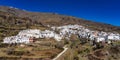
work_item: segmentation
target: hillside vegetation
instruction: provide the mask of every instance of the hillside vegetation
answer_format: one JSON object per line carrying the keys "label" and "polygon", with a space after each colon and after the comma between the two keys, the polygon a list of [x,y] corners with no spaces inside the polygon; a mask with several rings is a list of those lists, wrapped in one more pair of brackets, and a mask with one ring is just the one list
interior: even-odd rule
{"label": "hillside vegetation", "polygon": [[79,24],[85,26],[87,28],[95,30],[110,32],[112,31],[113,32],[119,32],[120,34],[120,27],[113,26],[109,24],[99,23],[86,20],[78,18],[77,18],[70,16],[61,15],[54,13],[47,13],[31,12],[25,11],[18,9],[8,7],[4,6],[0,6],[0,39],[1,41],[4,37],[8,36],[15,35],[19,32],[18,31],[31,28],[31,29],[34,28],[40,29],[42,30],[47,29],[47,25],[54,26],[58,26],[72,24]]}
{"label": "hillside vegetation", "polygon": [[[19,44],[15,46],[13,45],[11,46],[8,44],[4,46],[4,44],[0,43],[0,59],[3,58],[3,59],[5,58],[7,59],[12,58],[10,59],[14,58],[18,59],[22,57],[23,58],[29,58],[27,57],[34,58],[40,58],[42,59],[47,58],[51,59],[55,57],[58,53],[60,53],[63,49],[62,47],[65,45],[67,45],[68,51],[64,53],[65,54],[60,57],[58,57],[62,60],[87,60],[85,59],[94,60],[104,60],[102,59],[111,60],[119,60],[120,52],[120,41],[116,41],[112,44],[108,45],[107,44],[103,46],[101,43],[96,43],[96,48],[95,46],[90,44],[92,42],[87,39],[83,38],[79,39],[75,34],[75,36],[73,35],[68,42],[68,40],[62,40],[61,42],[57,42],[53,39],[37,39],[37,42],[30,45],[25,45],[25,47],[21,47],[21,44]],[[93,30],[109,32],[113,32],[116,33],[116,32],[120,33],[120,27],[115,26],[108,24],[101,23],[90,21],[84,19],[78,18],[71,16],[62,15],[54,13],[48,13],[32,12],[20,10],[21,9],[12,8],[4,6],[0,6],[0,42],[2,42],[5,37],[17,35],[19,31],[27,29],[38,29],[42,30],[51,29],[47,26],[61,26],[65,25],[76,24],[84,26],[86,28]],[[20,56],[16,56],[19,54],[20,54]],[[111,53],[112,54],[107,54],[107,53]],[[106,54],[103,53],[105,52]]]}

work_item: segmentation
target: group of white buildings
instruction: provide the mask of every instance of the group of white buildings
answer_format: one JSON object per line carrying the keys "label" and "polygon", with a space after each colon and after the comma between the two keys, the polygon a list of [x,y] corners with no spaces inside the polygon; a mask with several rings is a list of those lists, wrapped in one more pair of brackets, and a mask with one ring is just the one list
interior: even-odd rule
{"label": "group of white buildings", "polygon": [[30,43],[30,39],[31,37],[38,38],[53,38],[58,41],[62,39],[59,35],[59,34],[54,33],[54,31],[47,30],[43,31],[41,31],[37,29],[30,29],[26,30],[23,30],[18,33],[18,35],[4,38],[3,43],[27,43],[25,44]]}
{"label": "group of white buildings", "polygon": [[58,41],[59,41],[65,38],[65,39],[69,39],[73,33],[74,34],[75,34],[79,36],[79,38],[87,38],[91,40],[96,40],[97,42],[104,41],[116,40],[120,40],[120,34],[116,33],[108,33],[104,32],[94,31],[88,29],[80,25],[64,25],[66,26],[61,26],[57,27],[55,26],[51,27],[50,26],[51,30],[47,30],[43,31],[37,29],[33,29],[23,30],[18,33],[18,35],[4,38],[3,41],[3,43],[30,43],[30,37],[41,38],[53,38]]}

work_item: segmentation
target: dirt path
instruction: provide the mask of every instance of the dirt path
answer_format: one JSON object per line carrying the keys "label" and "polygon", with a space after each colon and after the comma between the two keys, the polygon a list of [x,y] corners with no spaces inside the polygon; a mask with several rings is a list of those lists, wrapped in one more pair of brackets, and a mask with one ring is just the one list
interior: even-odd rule
{"label": "dirt path", "polygon": [[65,49],[54,58],[53,59],[53,60],[57,60],[60,56],[68,50],[68,49],[65,45],[63,48]]}

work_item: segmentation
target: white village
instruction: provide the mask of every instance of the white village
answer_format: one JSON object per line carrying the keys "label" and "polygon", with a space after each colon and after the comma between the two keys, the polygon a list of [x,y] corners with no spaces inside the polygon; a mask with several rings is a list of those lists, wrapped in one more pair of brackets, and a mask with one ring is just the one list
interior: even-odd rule
{"label": "white village", "polygon": [[[6,37],[3,39],[3,43],[11,44],[12,43],[23,43],[28,44],[34,41],[33,37],[34,38],[53,38],[57,41],[61,41],[63,39],[67,39],[69,40],[72,34],[74,34],[78,36],[80,38],[87,38],[91,40],[94,40],[98,42],[103,42],[103,41],[108,43],[112,43],[110,42],[113,41],[120,40],[120,34],[116,33],[113,33],[109,32],[109,33],[101,31],[93,31],[86,28],[80,25],[64,25],[66,26],[61,26],[57,27],[55,26],[49,27],[52,29],[43,31],[36,29],[31,29],[23,30],[18,33],[18,35],[14,36]],[[57,31],[59,32],[56,32]]]}

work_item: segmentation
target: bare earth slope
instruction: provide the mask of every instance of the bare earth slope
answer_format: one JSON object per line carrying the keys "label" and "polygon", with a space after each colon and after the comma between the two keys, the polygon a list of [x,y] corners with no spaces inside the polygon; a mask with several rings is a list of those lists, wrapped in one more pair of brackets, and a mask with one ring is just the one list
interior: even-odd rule
{"label": "bare earth slope", "polygon": [[[0,15],[7,16],[7,15],[5,15],[8,14],[9,17],[10,16],[18,18],[25,18],[29,20],[31,20],[31,22],[29,24],[33,22],[45,24],[43,25],[59,25],[74,24],[79,24],[87,27],[93,29],[104,31],[116,31],[120,32],[117,30],[120,30],[120,28],[118,27],[113,26],[109,24],[99,23],[91,21],[90,21],[83,19],[70,16],[55,14],[57,13],[47,13],[33,12],[24,11],[19,9],[12,8],[3,6],[0,6],[0,10]],[[2,14],[1,13],[4,13],[2,12],[7,13],[6,14]],[[22,19],[20,20],[24,20],[26,19]]]}
{"label": "bare earth slope", "polygon": [[[0,42],[2,41],[4,37],[10,36],[14,36],[14,35],[18,34],[19,31],[27,29],[38,29],[42,30],[49,29],[48,25],[51,26],[59,26],[73,24],[78,24],[83,26],[89,29],[94,30],[100,31],[111,32],[116,32],[120,33],[120,27],[115,26],[108,24],[101,23],[90,21],[84,19],[78,18],[71,16],[62,15],[54,13],[48,13],[32,12],[26,11],[10,7],[4,6],[0,6]],[[73,53],[73,57],[75,53],[78,52],[78,56],[79,54],[81,58],[81,53],[83,53],[85,52],[86,55],[86,51],[89,49],[92,50],[90,45],[87,43],[86,42],[86,46],[79,43],[77,39],[73,39],[73,40],[77,40],[77,42],[73,41],[71,42],[67,42],[72,44],[71,45],[72,47],[68,50],[70,51],[69,55],[66,55],[67,56],[71,55],[71,57]],[[111,47],[113,48],[106,50],[109,52],[111,52],[111,54],[108,54],[108,57],[111,56],[109,57],[113,56],[113,57],[117,55],[113,55],[116,54],[116,50],[118,53],[119,51],[119,47],[114,46],[116,47]],[[98,55],[96,54],[102,54],[102,51],[100,51],[100,53],[95,52],[96,56]],[[94,56],[90,55],[90,59],[88,60],[95,58]],[[115,48],[118,48],[117,50],[113,49]],[[101,50],[107,49],[108,48],[105,48]],[[82,57],[84,58],[84,53]],[[81,45],[82,46],[84,47],[82,49]],[[77,59],[77,57],[74,58]],[[116,57],[114,58],[118,59]],[[83,40],[85,39],[80,39]],[[80,50],[79,48],[80,46]],[[119,57],[118,58],[119,60]]]}

